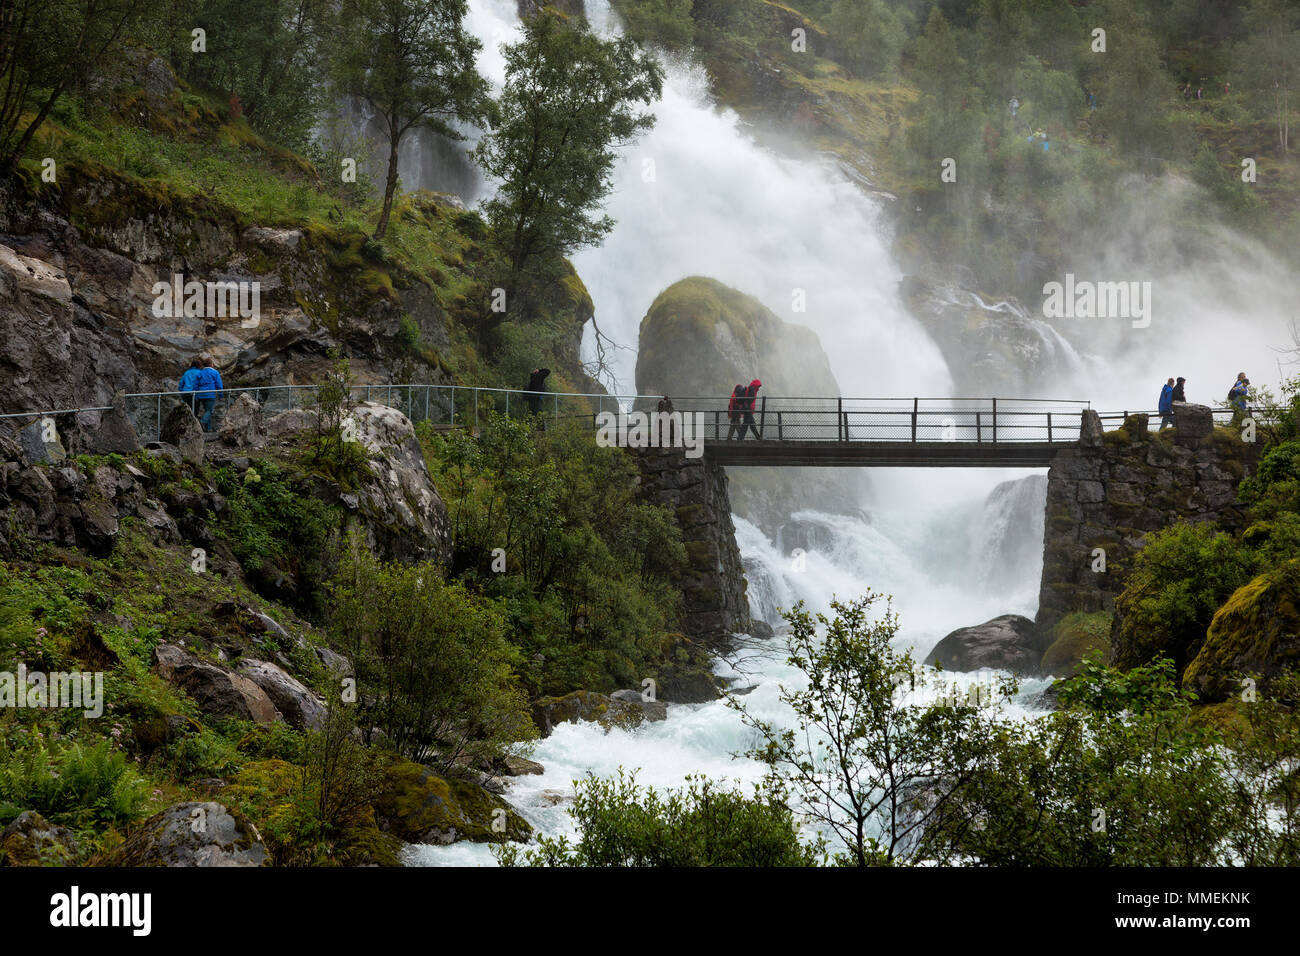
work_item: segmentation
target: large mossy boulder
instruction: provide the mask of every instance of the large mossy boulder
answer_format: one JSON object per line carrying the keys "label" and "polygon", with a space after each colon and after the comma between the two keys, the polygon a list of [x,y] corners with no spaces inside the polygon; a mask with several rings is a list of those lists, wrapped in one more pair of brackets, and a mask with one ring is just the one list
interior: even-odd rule
{"label": "large mossy boulder", "polygon": [[1206,701],[1221,701],[1241,692],[1243,678],[1258,678],[1260,690],[1267,691],[1271,681],[1287,670],[1300,665],[1300,559],[1293,560],[1256,578],[1236,591],[1213,617],[1203,645],[1184,673],[1183,685],[1194,690]]}
{"label": "large mossy boulder", "polygon": [[582,721],[595,722],[608,729],[615,727],[630,729],[639,725],[645,720],[665,719],[666,709],[662,716],[650,716],[640,702],[638,693],[635,701],[619,699],[592,691],[580,690],[562,696],[546,697],[534,701],[531,708],[534,721],[543,737],[549,736],[559,723]]}
{"label": "large mossy boulder", "polygon": [[382,795],[374,803],[375,818],[380,828],[405,842],[443,845],[462,840],[486,842],[527,841],[533,828],[506,802],[481,786],[468,780],[442,777],[420,764],[402,759],[386,768]]}
{"label": "large mossy boulder", "polygon": [[756,377],[763,381],[765,394],[785,396],[835,396],[839,390],[819,338],[811,329],[783,321],[757,299],[710,278],[696,276],[680,280],[660,293],[641,322],[636,377],[638,393],[645,395],[664,394],[689,397],[728,396],[737,382],[746,384]]}

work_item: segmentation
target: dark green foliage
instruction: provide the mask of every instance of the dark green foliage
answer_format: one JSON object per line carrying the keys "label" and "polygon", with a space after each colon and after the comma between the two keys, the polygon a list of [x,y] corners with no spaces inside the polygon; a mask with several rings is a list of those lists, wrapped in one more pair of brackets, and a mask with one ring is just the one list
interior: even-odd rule
{"label": "dark green foliage", "polygon": [[534,693],[561,694],[577,688],[611,690],[620,685],[638,686],[661,654],[664,631],[673,629],[680,600],[674,581],[685,563],[685,552],[673,517],[665,509],[637,500],[635,463],[621,450],[596,446],[585,429],[571,421],[539,432],[529,422],[493,415],[476,439],[462,432],[431,439],[430,466],[451,516],[454,549],[451,573],[499,598],[527,662],[523,675]]}
{"label": "dark green foliage", "polygon": [[577,792],[570,812],[581,834],[575,843],[565,838],[542,838],[538,849],[523,851],[511,844],[495,851],[502,865],[610,867],[773,866],[815,866],[823,854],[821,843],[808,847],[799,842],[798,828],[782,794],[767,787],[756,787],[752,796],[720,786],[706,779],[688,779],[686,789],[664,793],[636,786],[635,775],[620,772],[616,778],[603,779],[592,776],[577,782]]}
{"label": "dark green foliage", "polygon": [[484,207],[502,265],[501,285],[507,292],[507,312],[493,314],[495,324],[526,314],[531,290],[560,279],[560,260],[578,248],[598,242],[613,228],[613,221],[598,210],[611,188],[616,149],[653,124],[653,114],[637,111],[636,104],[649,105],[661,96],[662,67],[627,38],[604,41],[583,24],[543,10],[526,21],[523,40],[505,48],[506,80],[494,129],[475,147],[475,160],[502,185]]}
{"label": "dark green foliage", "polygon": [[490,113],[487,81],[476,71],[475,58],[482,45],[461,26],[467,10],[466,0],[345,0],[339,11],[331,75],[339,92],[366,102],[380,119],[387,142],[384,200],[373,238],[381,241],[387,229],[397,182],[398,149],[407,132],[422,125],[453,139],[464,139],[452,123],[457,119],[482,123]]}
{"label": "dark green foliage", "polygon": [[35,810],[52,822],[80,826],[91,824],[126,824],[142,817],[148,793],[146,781],[107,740],[84,746],[75,742],[51,750],[39,739],[25,737],[18,741],[12,740],[0,762],[0,824],[7,824],[23,810]]}
{"label": "dark green foliage", "polygon": [[1205,638],[1206,631],[1216,611],[1236,589],[1247,583],[1261,569],[1257,556],[1230,535],[1217,530],[1213,525],[1181,523],[1151,534],[1137,555],[1124,592],[1116,599],[1116,617],[1112,636],[1113,662],[1123,668],[1146,664],[1161,656],[1171,658],[1179,675],[1195,656]]}
{"label": "dark green foliage", "polygon": [[506,620],[493,603],[476,597],[459,584],[444,584],[432,563],[409,567],[378,562],[353,539],[333,592],[333,628],[356,670],[357,722],[367,730],[379,727],[388,743],[410,758],[449,770],[468,760],[471,764],[496,759],[535,733],[524,699],[514,678],[515,651],[506,640]]}

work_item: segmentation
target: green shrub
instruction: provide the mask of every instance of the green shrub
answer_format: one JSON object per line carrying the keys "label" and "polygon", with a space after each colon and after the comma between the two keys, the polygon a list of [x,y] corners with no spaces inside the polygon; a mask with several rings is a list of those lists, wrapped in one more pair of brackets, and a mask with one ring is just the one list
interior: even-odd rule
{"label": "green shrub", "polygon": [[0,764],[0,813],[6,823],[24,809],[35,810],[53,822],[79,826],[94,824],[126,824],[142,817],[148,793],[147,781],[127,762],[125,755],[117,751],[105,740],[87,747],[77,742],[51,752],[41,740],[31,740],[7,752]]}

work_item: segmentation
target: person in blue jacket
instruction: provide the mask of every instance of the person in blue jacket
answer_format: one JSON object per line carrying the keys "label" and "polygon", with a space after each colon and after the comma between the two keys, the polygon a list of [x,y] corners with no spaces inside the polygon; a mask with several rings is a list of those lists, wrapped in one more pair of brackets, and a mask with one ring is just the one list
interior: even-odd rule
{"label": "person in blue jacket", "polygon": [[211,419],[218,395],[224,387],[220,373],[212,364],[211,356],[205,355],[201,357],[203,367],[200,371],[195,389],[202,412],[200,419],[204,431],[212,431]]}
{"label": "person in blue jacket", "polygon": [[1230,405],[1234,408],[1233,424],[1238,424],[1248,415],[1247,399],[1249,392],[1250,381],[1244,372],[1240,372],[1235,383],[1229,391],[1228,398]]}
{"label": "person in blue jacket", "polygon": [[195,357],[180,378],[177,390],[188,395],[183,400],[190,405],[192,411],[197,415],[196,401],[194,393],[197,387],[202,364],[199,358]]}
{"label": "person in blue jacket", "polygon": [[1161,430],[1173,424],[1174,418],[1172,411],[1173,395],[1175,384],[1174,378],[1169,378],[1161,391],[1158,404],[1158,410],[1162,416],[1160,426]]}

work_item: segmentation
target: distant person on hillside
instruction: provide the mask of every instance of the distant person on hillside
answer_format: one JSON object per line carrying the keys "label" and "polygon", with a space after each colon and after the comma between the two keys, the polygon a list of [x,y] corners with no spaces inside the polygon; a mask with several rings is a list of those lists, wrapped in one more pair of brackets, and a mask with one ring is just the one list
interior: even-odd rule
{"label": "distant person on hillside", "polygon": [[205,432],[212,431],[212,416],[217,399],[224,386],[220,373],[213,365],[213,361],[211,355],[202,355],[201,360],[203,366],[199,373],[195,390],[201,411],[200,421]]}
{"label": "distant person on hillside", "polygon": [[1186,403],[1184,388],[1186,380],[1184,377],[1178,377],[1172,393],[1172,399],[1174,403]]}
{"label": "distant person on hillside", "polygon": [[729,400],[728,409],[729,430],[727,440],[744,437],[743,420],[743,410],[747,388],[742,384],[737,384],[734,388]]}
{"label": "distant person on hillside", "polygon": [[199,358],[195,357],[191,361],[189,366],[182,375],[179,381],[177,390],[182,393],[187,393],[183,400],[190,406],[192,412],[197,415],[196,399],[194,394],[199,381],[202,364]]}
{"label": "distant person on hillside", "polygon": [[758,392],[762,384],[760,380],[754,379],[746,389],[743,408],[743,424],[741,430],[741,439],[745,437],[747,429],[753,431],[755,439],[762,439],[757,428],[753,413]]}
{"label": "distant person on hillside", "polygon": [[[533,370],[530,376],[527,388],[527,392],[539,393],[546,390],[545,381],[550,373],[550,369],[539,368]],[[536,415],[540,413],[541,409],[542,398],[540,394],[531,394],[526,397],[526,402],[532,414]]]}
{"label": "distant person on hillside", "polygon": [[1174,418],[1172,411],[1173,395],[1175,382],[1175,378],[1169,378],[1161,391],[1158,402],[1158,410],[1162,416],[1160,426],[1161,430],[1173,424]]}
{"label": "distant person on hillside", "polygon": [[1245,373],[1240,372],[1235,383],[1228,393],[1228,400],[1234,411],[1233,424],[1239,424],[1248,414],[1247,398],[1249,393],[1250,382]]}

